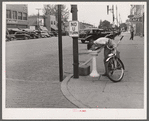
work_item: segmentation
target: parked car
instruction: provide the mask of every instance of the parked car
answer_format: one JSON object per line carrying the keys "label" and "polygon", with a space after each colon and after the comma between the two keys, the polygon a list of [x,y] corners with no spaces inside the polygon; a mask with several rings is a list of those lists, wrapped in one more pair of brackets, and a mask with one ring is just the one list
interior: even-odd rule
{"label": "parked car", "polygon": [[47,33],[49,32],[43,31],[40,32],[42,38],[46,38],[51,36]]}
{"label": "parked car", "polygon": [[38,33],[36,31],[29,29],[24,29],[23,31],[27,33],[29,35],[30,35],[31,40],[32,39],[39,38],[40,37]]}
{"label": "parked car", "polygon": [[58,35],[59,34],[55,31],[51,31],[48,33],[52,36],[53,36],[57,37]]}
{"label": "parked car", "polygon": [[106,33],[104,29],[92,28],[87,28],[89,29],[80,30],[79,35],[79,41],[80,39],[82,43],[85,43],[85,41],[90,41],[88,42],[93,41],[101,37],[103,37],[107,35],[109,33]]}
{"label": "parked car", "polygon": [[22,31],[21,32],[17,32],[15,35],[16,39],[20,39],[27,40],[31,38],[32,37],[28,34],[26,33],[28,32]]}
{"label": "parked car", "polygon": [[6,41],[11,41],[17,38],[15,36],[16,32],[22,31],[16,28],[8,28],[6,31]]}
{"label": "parked car", "polygon": [[34,32],[30,32],[28,33],[32,39],[40,38],[41,37],[37,34],[39,33]]}
{"label": "parked car", "polygon": [[15,35],[13,34],[9,34],[9,31],[7,29],[6,34],[6,41],[11,41],[15,39]]}

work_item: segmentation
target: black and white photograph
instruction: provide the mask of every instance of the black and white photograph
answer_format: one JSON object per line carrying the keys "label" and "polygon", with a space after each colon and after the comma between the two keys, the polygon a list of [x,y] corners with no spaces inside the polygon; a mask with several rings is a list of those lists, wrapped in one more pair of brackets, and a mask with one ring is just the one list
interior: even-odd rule
{"label": "black and white photograph", "polygon": [[2,76],[2,119],[87,119],[147,119],[147,2],[53,2],[49,1],[45,2],[40,1],[28,2],[16,1],[18,2],[2,2]]}

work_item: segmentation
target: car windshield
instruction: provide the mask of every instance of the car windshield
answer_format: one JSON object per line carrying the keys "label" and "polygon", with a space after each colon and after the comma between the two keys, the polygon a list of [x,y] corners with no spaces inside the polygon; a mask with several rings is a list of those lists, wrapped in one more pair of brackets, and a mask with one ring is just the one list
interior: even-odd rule
{"label": "car windshield", "polygon": [[80,33],[81,34],[85,34],[89,32],[89,30],[80,30],[79,34]]}

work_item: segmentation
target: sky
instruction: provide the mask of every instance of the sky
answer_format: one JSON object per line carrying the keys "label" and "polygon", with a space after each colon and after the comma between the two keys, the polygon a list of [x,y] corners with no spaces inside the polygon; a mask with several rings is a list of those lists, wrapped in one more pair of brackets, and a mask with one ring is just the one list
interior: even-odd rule
{"label": "sky", "polygon": [[[117,6],[117,12],[118,18],[120,13],[121,22],[126,22],[126,19],[128,19],[128,15],[130,15],[130,5],[134,3],[128,2],[74,2],[76,3],[70,2],[60,2],[62,3],[60,4],[65,4],[70,11],[71,9],[71,4],[76,4],[78,9],[78,21],[82,22],[89,23],[97,27],[99,24],[100,20],[105,21],[103,20],[107,20],[112,23],[113,19],[112,17],[112,13],[110,11],[108,15],[107,12],[107,5],[109,5],[109,8],[112,8],[112,5],[114,5],[115,16],[116,18],[116,4]],[[39,8],[43,9],[45,3],[46,4],[59,4],[61,3],[55,2],[37,2],[39,3],[31,2],[33,3],[28,3],[28,13],[29,15],[36,14],[39,12],[35,9],[37,8]],[[73,13],[69,12],[69,21],[73,20],[72,19],[72,14]],[[40,15],[44,14],[43,13],[42,9],[41,11],[40,9]]]}

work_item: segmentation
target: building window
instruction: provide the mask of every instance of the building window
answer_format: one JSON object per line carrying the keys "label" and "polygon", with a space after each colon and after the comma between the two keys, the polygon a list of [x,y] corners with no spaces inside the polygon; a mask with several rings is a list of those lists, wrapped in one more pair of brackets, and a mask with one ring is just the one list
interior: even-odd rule
{"label": "building window", "polygon": [[17,19],[17,11],[13,11],[13,19]]}
{"label": "building window", "polygon": [[55,22],[54,20],[54,24],[55,26]]}
{"label": "building window", "polygon": [[27,20],[27,13],[23,13],[23,20]]}
{"label": "building window", "polygon": [[7,14],[7,18],[11,18],[11,10],[7,10],[6,13]]}
{"label": "building window", "polygon": [[18,19],[21,20],[22,20],[22,12],[18,12]]}
{"label": "building window", "polygon": [[51,26],[53,23],[53,21],[51,21]]}

